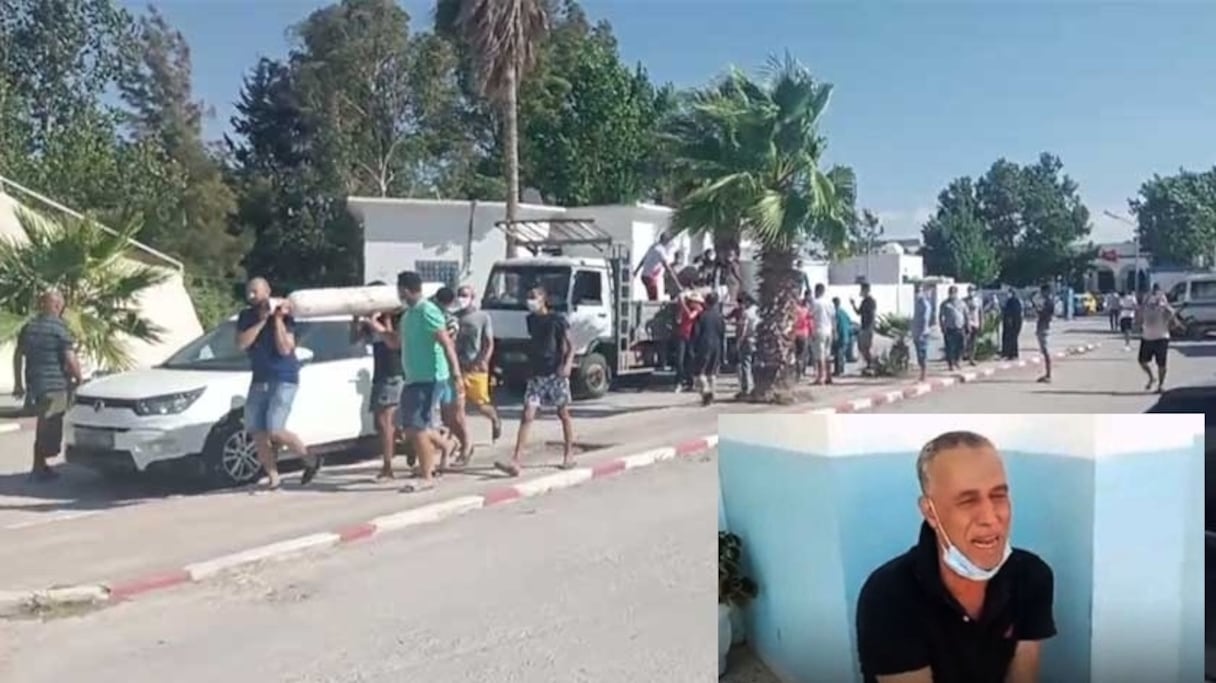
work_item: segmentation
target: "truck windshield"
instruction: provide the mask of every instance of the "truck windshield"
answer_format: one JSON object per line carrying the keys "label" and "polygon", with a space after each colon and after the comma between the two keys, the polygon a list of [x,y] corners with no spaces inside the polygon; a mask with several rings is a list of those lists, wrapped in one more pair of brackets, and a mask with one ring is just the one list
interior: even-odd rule
{"label": "truck windshield", "polygon": [[529,291],[535,287],[540,286],[544,288],[548,296],[551,308],[560,311],[566,308],[572,269],[566,266],[521,265],[495,266],[490,274],[482,304],[482,309],[515,310],[525,310]]}

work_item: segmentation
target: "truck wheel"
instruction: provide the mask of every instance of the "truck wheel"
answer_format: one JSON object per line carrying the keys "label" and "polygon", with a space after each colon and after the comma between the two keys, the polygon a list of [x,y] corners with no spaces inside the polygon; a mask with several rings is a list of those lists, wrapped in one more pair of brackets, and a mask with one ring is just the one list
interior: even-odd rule
{"label": "truck wheel", "polygon": [[214,427],[208,438],[202,455],[204,463],[205,475],[210,484],[220,487],[236,487],[256,482],[262,474],[262,467],[258,461],[253,439],[244,429],[243,420],[240,415],[233,415],[224,419]]}
{"label": "truck wheel", "polygon": [[598,353],[590,353],[582,358],[575,374],[573,392],[575,398],[580,400],[600,398],[607,394],[611,386],[612,374],[608,361],[604,356]]}

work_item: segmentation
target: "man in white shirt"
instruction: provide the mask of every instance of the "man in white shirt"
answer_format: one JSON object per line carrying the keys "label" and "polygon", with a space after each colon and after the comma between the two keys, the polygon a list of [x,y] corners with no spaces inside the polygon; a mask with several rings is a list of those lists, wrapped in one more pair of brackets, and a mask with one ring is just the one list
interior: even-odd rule
{"label": "man in white shirt", "polygon": [[1131,347],[1131,338],[1135,314],[1138,306],[1135,295],[1129,292],[1126,292],[1117,299],[1117,310],[1119,330],[1121,331],[1125,342],[1125,351],[1130,351]]}
{"label": "man in white shirt", "polygon": [[826,296],[826,286],[821,283],[815,286],[811,312],[813,319],[813,328],[811,340],[811,352],[815,367],[815,384],[832,384],[832,376],[827,365],[833,332],[833,323],[835,316],[834,308]]}
{"label": "man in white shirt", "polygon": [[655,301],[659,300],[660,285],[668,273],[678,282],[676,275],[671,266],[672,255],[671,250],[672,237],[666,233],[662,233],[656,243],[649,248],[635,269],[633,275],[634,279],[640,274],[649,301]]}
{"label": "man in white shirt", "polygon": [[[1165,376],[1170,336],[1170,326],[1176,314],[1158,285],[1154,284],[1140,311],[1142,328],[1138,362],[1148,377],[1145,390],[1151,390],[1155,381],[1157,385],[1157,393],[1162,393]],[[1155,361],[1159,373],[1155,380],[1150,365],[1150,361]]]}

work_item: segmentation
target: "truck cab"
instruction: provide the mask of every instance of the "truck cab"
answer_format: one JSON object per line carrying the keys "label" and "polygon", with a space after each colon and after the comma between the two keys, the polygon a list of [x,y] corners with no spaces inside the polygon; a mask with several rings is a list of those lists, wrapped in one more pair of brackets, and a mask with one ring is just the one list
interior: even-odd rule
{"label": "truck cab", "polygon": [[555,256],[504,260],[495,264],[490,272],[481,306],[491,317],[495,339],[495,366],[508,386],[519,389],[527,378],[527,347],[529,340],[526,319],[529,314],[526,305],[529,291],[539,285],[546,291],[551,309],[567,318],[577,366],[572,374],[572,390],[575,395],[584,398],[601,396],[608,391],[616,358],[612,337],[615,299],[611,266],[605,259]]}

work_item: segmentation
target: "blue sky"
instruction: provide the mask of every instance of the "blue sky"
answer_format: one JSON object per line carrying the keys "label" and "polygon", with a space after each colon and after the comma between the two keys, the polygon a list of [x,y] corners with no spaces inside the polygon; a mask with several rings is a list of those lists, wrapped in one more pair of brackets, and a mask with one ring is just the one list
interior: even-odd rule
{"label": "blue sky", "polygon": [[[1123,239],[1130,230],[1102,215],[1102,210],[1126,211],[1126,200],[1151,173],[1172,173],[1180,167],[1210,168],[1216,159],[1216,2],[1193,0],[1104,3],[1081,0],[1023,1],[818,2],[791,0],[583,0],[589,15],[612,22],[625,60],[644,63],[654,80],[688,86],[704,83],[732,64],[751,69],[762,65],[770,53],[788,50],[836,88],[823,128],[829,142],[827,163],[846,163],[858,170],[861,205],[878,210],[890,236],[914,235],[933,208],[937,192],[954,176],[981,174],[998,157],[1031,163],[1043,149],[1059,154],[1093,214],[1096,240]],[[244,75],[260,55],[279,57],[288,49],[286,29],[326,2],[315,0],[163,0],[159,8],[189,39],[193,52],[196,92],[217,111],[207,133],[217,137],[225,130]],[[406,0],[416,30],[429,30],[432,2]],[[137,11],[146,3],[126,2]]]}

